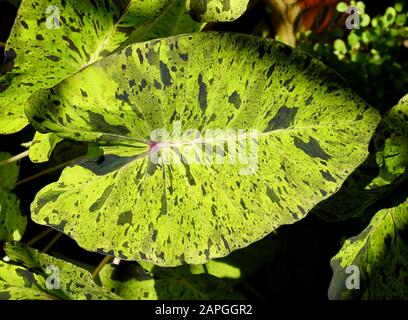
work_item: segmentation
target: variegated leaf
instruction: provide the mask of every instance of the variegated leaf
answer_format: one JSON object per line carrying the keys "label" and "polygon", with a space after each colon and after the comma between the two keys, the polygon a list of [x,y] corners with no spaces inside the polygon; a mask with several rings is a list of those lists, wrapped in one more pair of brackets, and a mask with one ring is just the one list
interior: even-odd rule
{"label": "variegated leaf", "polygon": [[91,1],[73,0],[58,0],[51,2],[43,0],[23,0],[20,6],[17,17],[5,49],[5,63],[2,70],[3,75],[0,79],[0,134],[12,133],[20,130],[29,123],[24,114],[24,105],[31,94],[39,89],[51,87],[81,69],[103,58],[121,46],[129,43],[177,34],[198,31],[202,25],[193,21],[184,8],[184,0],[150,0],[140,1],[136,0],[126,1],[124,6],[113,0],[95,0]]}
{"label": "variegated leaf", "polygon": [[6,243],[5,250],[8,257],[13,264],[11,264],[0,261],[0,300],[53,300],[57,299],[72,300],[118,300],[122,298],[103,288],[98,286],[93,280],[91,274],[86,270],[72,264],[45,254],[19,243]]}
{"label": "variegated leaf", "polygon": [[381,210],[375,215],[366,229],[358,235],[346,240],[338,254],[332,258],[331,264],[333,271],[333,276],[329,290],[329,299],[407,299],[408,293],[408,199],[397,206]]}
{"label": "variegated leaf", "polygon": [[[19,162],[13,162],[9,164],[0,164],[0,241],[5,241],[20,240],[25,230],[27,222],[27,219],[20,209],[20,201],[17,196],[12,193],[11,191],[14,187],[19,175]],[[0,152],[0,162],[4,161],[10,158],[12,154]]]}
{"label": "variegated leaf", "polygon": [[[120,52],[83,70],[55,87],[32,96],[27,113],[38,131],[55,133],[64,138],[99,143],[105,151],[100,161],[83,160],[65,169],[59,181],[42,189],[32,205],[32,217],[37,223],[50,225],[70,235],[84,248],[131,260],[144,260],[165,266],[174,266],[184,263],[199,264],[249,245],[284,224],[291,224],[301,219],[318,203],[336,192],[347,177],[367,156],[367,147],[379,119],[379,115],[343,83],[341,78],[318,61],[283,44],[240,34],[200,33],[131,45]],[[169,135],[151,137],[159,129],[166,130]],[[197,161],[197,151],[204,149],[201,155]],[[183,136],[177,137],[178,129]]]}
{"label": "variegated leaf", "polygon": [[191,15],[195,20],[200,21],[212,22],[219,21],[232,21],[237,19],[246,11],[249,1],[250,0],[187,0],[186,5]]}

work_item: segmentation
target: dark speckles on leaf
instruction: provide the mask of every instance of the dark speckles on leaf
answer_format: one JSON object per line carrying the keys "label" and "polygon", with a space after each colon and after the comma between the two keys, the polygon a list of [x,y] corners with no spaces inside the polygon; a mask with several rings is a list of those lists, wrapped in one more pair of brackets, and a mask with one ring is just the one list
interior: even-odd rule
{"label": "dark speckles on leaf", "polygon": [[203,81],[203,77],[201,73],[200,74],[198,78],[199,92],[198,97],[200,109],[201,109],[203,113],[206,111],[207,107],[207,95],[208,95],[207,91],[207,87],[205,83]]}
{"label": "dark speckles on leaf", "polygon": [[54,202],[58,199],[60,195],[64,193],[64,191],[60,190],[58,191],[50,191],[46,193],[41,197],[37,203],[36,211],[38,211],[49,202]]}
{"label": "dark speckles on leaf", "polygon": [[80,88],[81,94],[83,97],[88,97],[87,93],[83,90],[81,89]]}
{"label": "dark speckles on leaf", "polygon": [[239,93],[236,91],[234,91],[229,97],[228,99],[229,103],[233,104],[237,110],[238,109],[239,109],[241,105],[242,102]]}
{"label": "dark speckles on leaf", "polygon": [[119,216],[117,223],[117,225],[122,225],[122,226],[126,224],[131,224],[132,222],[133,215],[131,211],[126,211],[122,213]]}
{"label": "dark speckles on leaf", "polygon": [[299,210],[302,214],[303,216],[307,213],[306,212],[303,207],[302,207],[299,205],[297,205],[297,206]]}
{"label": "dark speckles on leaf", "polygon": [[329,173],[331,172],[327,171],[320,170],[320,172],[324,178],[328,181],[332,182],[336,182],[338,180],[334,179],[334,177]]}
{"label": "dark speckles on leaf", "polygon": [[289,128],[288,127],[293,124],[293,122],[298,110],[298,108],[289,108],[285,106],[284,106],[279,109],[277,113],[269,122],[267,127],[264,131],[264,132],[268,132],[273,130]]}
{"label": "dark speckles on leaf", "polygon": [[21,20],[20,22],[22,26],[26,29],[29,29],[28,25],[25,21]]}
{"label": "dark speckles on leaf", "polygon": [[37,34],[39,35],[36,35],[36,39],[40,41],[44,40],[44,38],[41,34]]}
{"label": "dark speckles on leaf", "polygon": [[75,52],[82,58],[82,54],[81,53],[73,41],[68,37],[64,35],[62,38],[68,43],[68,48],[71,50]]}
{"label": "dark speckles on leaf", "polygon": [[115,98],[119,100],[123,101],[127,103],[129,103],[129,97],[128,92],[127,94],[124,90],[122,94],[121,92],[120,94],[116,92],[115,94]]}
{"label": "dark speckles on leaf", "polygon": [[228,243],[224,236],[221,236],[221,238],[225,247],[227,250],[228,251],[230,251],[230,248]]}
{"label": "dark speckles on leaf", "polygon": [[146,89],[147,83],[148,82],[144,79],[142,79],[139,86],[139,91],[142,92],[145,87]]}
{"label": "dark speckles on leaf", "polygon": [[109,124],[101,114],[99,114],[89,111],[87,111],[89,116],[90,125],[96,130],[100,132],[110,133],[122,135],[126,135],[130,133],[129,129],[126,127],[122,125],[115,125]]}
{"label": "dark speckles on leaf", "polygon": [[129,87],[132,88],[134,87],[136,83],[134,79],[132,79],[128,81]]}
{"label": "dark speckles on leaf", "polygon": [[54,55],[50,55],[46,56],[46,58],[54,62],[57,62],[61,60],[61,58]]}
{"label": "dark speckles on leaf", "polygon": [[187,53],[185,54],[179,54],[180,58],[184,61],[187,61],[188,59],[188,54]]}
{"label": "dark speckles on leaf", "polygon": [[271,201],[272,203],[276,203],[280,201],[280,199],[276,194],[273,189],[268,186],[267,187],[267,195]]}
{"label": "dark speckles on leaf", "polygon": [[269,78],[272,76],[272,75],[275,69],[275,64],[271,65],[273,66],[270,66],[268,70],[266,75],[268,79]]}
{"label": "dark speckles on leaf", "polygon": [[138,47],[136,51],[141,65],[142,63],[143,65],[144,58],[142,52],[140,48],[139,49]]}
{"label": "dark speckles on leaf", "polygon": [[314,98],[314,97],[312,94],[305,102],[306,105],[310,105],[312,101]]}
{"label": "dark speckles on leaf", "polygon": [[152,241],[155,242],[158,234],[158,230],[156,228],[153,232],[152,237]]}
{"label": "dark speckles on leaf", "polygon": [[159,90],[161,90],[162,87],[160,83],[155,79],[154,82],[154,87]]}
{"label": "dark speckles on leaf", "polygon": [[127,57],[131,57],[132,55],[132,48],[131,47],[127,47],[125,51],[126,58]]}
{"label": "dark speckles on leaf", "polygon": [[102,208],[112,191],[114,186],[113,184],[106,188],[101,196],[89,207],[89,211],[92,212],[93,212]]}
{"label": "dark speckles on leaf", "polygon": [[167,65],[161,61],[159,63],[161,80],[164,86],[164,88],[169,87],[172,83],[172,79]]}
{"label": "dark speckles on leaf", "polygon": [[306,143],[296,136],[294,139],[294,143],[296,147],[300,149],[305,153],[310,156],[314,158],[318,157],[324,160],[328,160],[333,158],[329,155],[320,147],[319,142],[312,137],[309,137],[309,141],[310,142]]}
{"label": "dark speckles on leaf", "polygon": [[292,82],[294,80],[295,76],[292,76],[292,77],[284,81],[283,85],[284,87],[288,87]]}

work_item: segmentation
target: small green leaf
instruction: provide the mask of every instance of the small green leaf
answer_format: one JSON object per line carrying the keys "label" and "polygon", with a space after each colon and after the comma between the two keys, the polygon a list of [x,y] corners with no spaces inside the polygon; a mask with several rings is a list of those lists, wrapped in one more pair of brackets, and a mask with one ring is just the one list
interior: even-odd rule
{"label": "small green leaf", "polygon": [[[406,284],[408,280],[408,237],[408,200],[397,206],[381,210],[375,215],[366,229],[358,235],[346,240],[338,254],[331,261],[333,276],[329,290],[329,299],[337,299],[404,299],[408,298],[408,288]],[[355,281],[358,281],[358,290],[354,289]]]}
{"label": "small green leaf", "polygon": [[[59,182],[48,185],[38,193],[32,205],[32,218],[36,223],[52,225],[71,236],[85,249],[113,255],[125,260],[145,260],[161,266],[176,266],[184,263],[201,264],[211,259],[223,256],[262,238],[283,224],[291,224],[301,219],[318,203],[336,192],[347,177],[368,156],[367,147],[379,119],[378,113],[350,90],[338,75],[313,58],[277,42],[231,33],[198,33],[128,46],[121,52],[83,70],[55,87],[32,96],[27,113],[38,131],[54,132],[61,137],[100,144],[105,154],[99,161],[82,160],[64,170]],[[246,145],[246,151],[253,151],[246,161],[225,161],[228,155],[238,154],[239,145]],[[205,163],[197,163],[190,149],[196,144],[206,146]],[[204,138],[216,129],[224,130],[216,138],[201,139],[185,130],[198,127]],[[181,163],[153,163],[158,150],[163,158],[182,155]],[[230,135],[231,131],[258,132],[257,141],[250,146],[247,135]],[[225,154],[224,161],[214,161],[214,145]],[[175,145],[170,141],[178,125],[183,136]],[[170,136],[152,138],[152,133],[159,129],[166,130]]]}
{"label": "small green leaf", "polygon": [[[19,175],[19,162],[13,162],[5,165],[0,165],[0,241],[7,241],[20,240],[25,230],[27,219],[22,213],[20,209],[20,201],[14,194],[10,192],[14,187]],[[0,152],[0,162],[1,162],[10,158],[12,154]]]}
{"label": "small green leaf", "polygon": [[121,298],[95,284],[90,273],[83,269],[65,261],[55,258],[19,243],[6,243],[5,250],[8,257],[14,264],[13,265],[0,261],[0,300],[47,300],[51,299],[82,300],[117,300]]}
{"label": "small green leaf", "polygon": [[186,5],[191,15],[196,21],[215,22],[223,22],[232,21],[238,19],[247,9],[248,4],[250,0],[187,0]]}
{"label": "small green leaf", "polygon": [[339,52],[340,53],[345,54],[347,52],[347,48],[345,42],[341,39],[336,39],[334,43],[334,46],[335,50]]}
{"label": "small green leaf", "polygon": [[52,152],[57,144],[63,140],[54,134],[51,133],[43,134],[36,132],[30,147],[29,150],[29,157],[32,162],[38,163],[45,162],[49,160]]}
{"label": "small green leaf", "polygon": [[341,13],[345,13],[347,11],[348,5],[347,3],[343,2],[339,2],[336,7],[337,11]]}
{"label": "small green leaf", "polygon": [[99,275],[104,288],[110,290],[116,294],[127,300],[213,300],[217,299],[226,300],[234,300],[243,298],[241,295],[234,291],[229,282],[210,275],[195,275],[190,272],[188,266],[173,268],[164,268],[154,267],[151,273],[148,273],[135,263],[116,265],[106,265],[101,271]]}

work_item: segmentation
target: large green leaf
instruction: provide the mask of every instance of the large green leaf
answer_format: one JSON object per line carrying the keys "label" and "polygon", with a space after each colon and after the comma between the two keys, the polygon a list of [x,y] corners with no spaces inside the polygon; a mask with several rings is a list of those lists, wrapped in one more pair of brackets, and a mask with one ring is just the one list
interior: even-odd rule
{"label": "large green leaf", "polygon": [[38,163],[45,162],[49,160],[53,150],[58,143],[62,141],[58,136],[52,133],[43,134],[36,132],[29,149],[29,157],[32,162]]}
{"label": "large green leaf", "polygon": [[[0,241],[5,241],[20,240],[25,230],[27,219],[21,212],[20,207],[20,202],[16,195],[10,192],[14,187],[19,175],[19,162],[13,162],[9,164],[0,165]],[[11,157],[12,154],[0,152],[0,162],[1,162]]]}
{"label": "large green leaf", "polygon": [[2,70],[4,74],[0,79],[0,135],[15,132],[23,128],[28,122],[24,114],[24,105],[31,94],[39,89],[51,87],[81,69],[104,57],[126,43],[168,36],[180,33],[194,32],[200,29],[201,24],[194,22],[184,9],[184,0],[170,0],[120,1],[129,4],[120,6],[115,0],[98,0],[90,1],[74,0],[70,1],[58,0],[52,2],[41,0],[23,0],[5,49],[6,60]]}
{"label": "large green leaf", "polygon": [[[201,264],[212,258],[220,257],[260,239],[283,224],[291,224],[301,219],[319,202],[337,191],[345,179],[367,156],[367,145],[379,120],[379,115],[343,83],[342,79],[318,61],[283,44],[240,34],[198,33],[129,46],[121,52],[85,69],[53,88],[32,96],[27,114],[38,131],[53,132],[65,138],[98,143],[103,146],[105,156],[98,161],[83,160],[65,169],[59,181],[41,190],[32,205],[32,217],[37,223],[50,225],[70,235],[84,248],[132,260],[147,260],[159,265],[174,266],[184,263]],[[178,125],[184,134],[180,141],[170,143],[171,137],[150,137],[153,131],[163,127],[171,136]],[[203,155],[205,163],[196,163],[193,147],[201,148],[204,144],[209,153]],[[249,157],[234,162],[230,157],[242,150]],[[166,163],[163,159],[182,154],[182,161]],[[210,130],[224,129],[215,137],[209,137]],[[202,132],[201,139],[198,132],[184,131],[194,127]],[[230,131],[249,130],[233,136]],[[159,154],[162,160],[154,161]],[[226,156],[219,161],[221,153]]]}
{"label": "large green leaf", "polygon": [[215,22],[216,21],[230,21],[235,20],[241,16],[246,10],[249,2],[249,0],[187,0],[186,4],[192,17],[196,20],[199,21]]}
{"label": "large green leaf", "polygon": [[208,275],[197,275],[191,274],[187,266],[172,268],[164,268],[154,267],[152,272],[148,273],[135,263],[116,265],[106,265],[101,271],[99,275],[103,286],[125,299],[130,300],[209,300],[220,299],[224,300],[233,299],[242,299],[243,297],[234,290],[227,281]]}
{"label": "large green leaf", "polygon": [[[334,272],[329,291],[329,298],[334,299],[407,299],[408,293],[408,200],[397,206],[381,210],[374,216],[369,225],[362,233],[345,241],[339,253],[332,258],[331,265]],[[359,277],[360,281],[359,289],[347,288],[346,281],[348,277]],[[359,273],[354,270],[346,272],[349,266],[358,266]]]}
{"label": "large green leaf", "polygon": [[47,300],[51,299],[86,300],[116,300],[121,298],[100,286],[95,284],[89,272],[70,263],[55,258],[19,243],[7,243],[5,248],[8,258],[15,264],[10,264],[0,261],[0,300]]}
{"label": "large green leaf", "polygon": [[381,207],[381,203],[395,192],[408,177],[407,166],[408,168],[408,94],[395,106],[388,112],[384,116],[373,137],[372,150],[370,156],[364,164],[350,176],[344,184],[341,190],[328,200],[318,205],[315,211],[319,216],[328,221],[335,221],[344,220],[351,217],[360,217],[366,214],[368,215],[376,213]]}

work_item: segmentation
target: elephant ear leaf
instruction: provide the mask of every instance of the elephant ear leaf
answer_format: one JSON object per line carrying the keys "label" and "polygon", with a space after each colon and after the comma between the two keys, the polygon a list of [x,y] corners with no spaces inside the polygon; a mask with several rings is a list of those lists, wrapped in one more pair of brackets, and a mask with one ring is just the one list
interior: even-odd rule
{"label": "elephant ear leaf", "polygon": [[98,286],[93,280],[91,274],[86,270],[67,262],[53,257],[26,246],[21,243],[6,243],[5,248],[7,256],[14,264],[11,264],[0,261],[0,300],[56,300],[60,299],[69,300],[120,300],[120,297],[103,288]]}
{"label": "elephant ear leaf", "polygon": [[223,22],[232,21],[237,19],[242,16],[247,9],[249,0],[187,0],[186,5],[191,15],[196,21],[217,22]]}
{"label": "elephant ear leaf", "polygon": [[0,241],[5,241],[20,240],[25,230],[27,222],[27,219],[20,209],[20,201],[16,195],[11,192],[15,185],[19,175],[19,162],[14,162],[7,164],[6,160],[12,156],[8,153],[0,152]]}
{"label": "elephant ear leaf", "polygon": [[400,189],[402,184],[408,179],[408,95],[401,99],[399,103],[386,113],[380,123],[372,139],[373,151],[363,165],[350,176],[344,184],[341,190],[332,197],[318,205],[315,212],[323,219],[329,221],[335,221],[344,220],[351,217],[360,217],[366,214],[373,214],[378,211],[378,207],[384,200],[389,198],[396,190]]}
{"label": "elephant ear leaf", "polygon": [[372,219],[368,227],[358,235],[345,241],[340,251],[332,258],[331,263],[333,274],[329,290],[329,299],[337,299],[405,299],[408,295],[408,262],[406,258],[408,254],[408,199],[397,206],[380,210]]}
{"label": "elephant ear leaf", "polygon": [[207,274],[201,275],[195,275],[189,272],[189,268],[185,266],[174,268],[165,268],[155,267],[148,273],[135,263],[131,263],[124,265],[106,265],[101,271],[99,275],[104,288],[108,289],[127,300],[188,300],[243,299],[241,295],[233,290],[231,284],[227,281]]}
{"label": "elephant ear leaf", "polygon": [[[118,1],[108,0],[84,1],[80,0],[56,0],[51,3],[45,0],[23,0],[18,11],[16,20],[5,48],[5,63],[2,68],[0,82],[0,134],[9,134],[20,130],[29,123],[24,114],[24,106],[30,95],[40,89],[51,87],[86,66],[105,57],[126,43],[140,41],[182,33],[198,31],[202,25],[189,18],[184,6],[184,0],[169,1],[165,0],[148,0],[144,1],[134,0],[127,1],[127,6],[119,6]],[[162,27],[164,23],[171,28]]]}
{"label": "elephant ear leaf", "polygon": [[378,175],[370,184],[366,189],[373,189],[390,184],[407,172],[408,164],[408,95],[407,95],[401,99],[399,103],[386,113],[374,137],[377,152],[376,159],[377,163],[380,168],[380,171]]}
{"label": "elephant ear leaf", "polygon": [[73,237],[83,248],[119,257],[125,260],[149,261],[162,266],[174,266],[186,263],[201,264],[257,241],[282,225],[299,221],[318,203],[336,192],[347,177],[367,156],[368,143],[379,121],[379,114],[347,87],[339,76],[318,61],[283,44],[250,36],[230,33],[199,33],[131,45],[120,52],[79,72],[53,88],[35,94],[31,97],[26,111],[36,129],[42,132],[53,132],[63,138],[98,143],[105,152],[99,160],[82,160],[64,170],[58,182],[48,185],[38,193],[32,205],[32,219],[37,223],[50,225]]}

